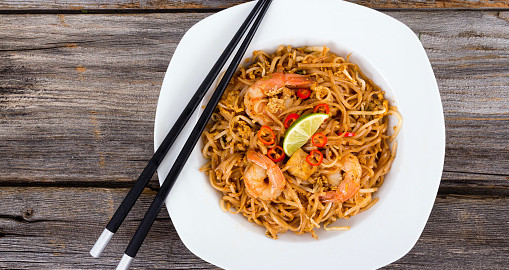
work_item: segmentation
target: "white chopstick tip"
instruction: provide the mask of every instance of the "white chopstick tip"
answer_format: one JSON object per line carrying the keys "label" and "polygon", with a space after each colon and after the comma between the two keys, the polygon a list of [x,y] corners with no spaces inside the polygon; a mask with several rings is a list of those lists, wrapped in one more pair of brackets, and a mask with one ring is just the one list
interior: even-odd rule
{"label": "white chopstick tip", "polygon": [[133,259],[133,258],[126,254],[125,253],[117,266],[116,270],[127,270],[129,267]]}
{"label": "white chopstick tip", "polygon": [[98,258],[101,254],[114,234],[114,233],[108,230],[109,229],[104,229],[104,230],[90,251],[90,253],[93,257]]}

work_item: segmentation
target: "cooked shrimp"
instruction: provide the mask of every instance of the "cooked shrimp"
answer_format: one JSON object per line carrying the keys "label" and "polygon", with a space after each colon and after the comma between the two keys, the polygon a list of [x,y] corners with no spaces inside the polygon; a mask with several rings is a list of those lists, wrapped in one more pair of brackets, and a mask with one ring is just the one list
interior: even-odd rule
{"label": "cooked shrimp", "polygon": [[311,85],[314,81],[313,79],[307,76],[297,74],[273,73],[258,80],[248,88],[244,99],[244,103],[246,108],[246,113],[253,119],[257,121],[262,125],[267,125],[272,122],[271,118],[267,115],[266,110],[268,106],[272,113],[284,110],[284,101],[276,98],[270,101],[265,98],[274,96],[282,92],[285,86],[293,87],[298,86],[306,87]]}
{"label": "cooked shrimp", "polygon": [[361,166],[357,157],[351,154],[344,156],[340,162],[341,169],[344,171],[344,175],[343,179],[340,183],[336,191],[332,191],[324,192],[320,195],[320,200],[325,203],[332,202],[343,202],[350,199],[357,193],[360,188],[360,180],[362,172]]}
{"label": "cooked shrimp", "polygon": [[[244,181],[247,193],[252,197],[264,200],[273,200],[279,196],[285,187],[286,180],[280,168],[271,160],[265,156],[250,149],[247,154],[247,159],[252,163],[247,169],[244,175]],[[269,181],[266,181],[267,177]]]}

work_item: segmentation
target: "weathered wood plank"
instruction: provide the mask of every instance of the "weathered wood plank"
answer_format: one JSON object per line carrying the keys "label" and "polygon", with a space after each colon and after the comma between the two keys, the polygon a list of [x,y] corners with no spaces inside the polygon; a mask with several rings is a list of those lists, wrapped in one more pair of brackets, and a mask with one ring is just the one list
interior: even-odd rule
{"label": "weathered wood plank", "polygon": [[[0,27],[0,110],[0,184],[7,185],[53,183],[95,186],[129,182],[136,178],[151,154],[152,146],[153,122],[158,94],[165,70],[175,48],[185,31],[196,22],[210,14],[77,15],[2,15]],[[509,61],[509,25],[507,12],[415,12],[386,12],[409,25],[419,35],[432,63],[440,87],[446,120],[447,144],[444,181],[448,188],[456,186],[474,186],[508,188],[509,164]]]}
{"label": "weathered wood plank", "polygon": [[[107,189],[59,188],[1,188],[0,193],[1,202],[0,207],[0,269],[113,269],[118,262],[129,241],[155,194],[150,191],[145,192],[131,214],[127,218],[123,226],[110,243],[100,259],[93,259],[88,252],[109,218],[127,191],[126,189]],[[181,242],[164,208],[155,222],[131,269],[170,269],[213,268],[213,266],[196,257]]]}
{"label": "weathered wood plank", "polygon": [[446,194],[458,194],[482,196],[495,197],[509,197],[509,176],[505,175],[501,175],[470,173],[461,172],[443,171],[442,178],[438,193],[441,195]]}
{"label": "weathered wood plank", "polygon": [[[167,9],[171,10],[178,9],[191,9],[195,10],[204,9],[223,9],[248,1],[242,0],[231,0],[223,1],[219,0],[199,1],[182,0],[178,1],[174,0],[123,0],[103,1],[81,0],[51,1],[29,0],[18,1],[14,0],[8,0],[0,2],[0,10],[48,10],[52,9],[65,10],[94,10],[117,9]],[[466,8],[470,9],[481,8],[509,8],[509,2],[502,0],[485,0],[481,1],[465,0],[450,0],[446,1],[430,0],[411,0],[407,1],[401,0],[386,1],[372,0],[349,0],[347,1],[373,8],[382,9],[394,9],[403,8],[407,9],[424,8]]]}
{"label": "weathered wood plank", "polygon": [[[0,99],[1,145],[3,180],[67,181],[71,180],[98,181],[130,181],[148,159],[152,150],[153,122],[158,94],[164,73],[178,42],[186,30],[198,20],[208,15],[187,14],[171,15],[158,14],[146,16],[129,15],[113,16],[7,16],[2,18],[3,23],[0,27],[3,40],[0,46],[0,87],[2,95]],[[16,22],[26,21],[17,29]],[[29,35],[20,34],[27,31],[33,33]],[[33,28],[32,23],[41,25]]]}
{"label": "weathered wood plank", "polygon": [[404,257],[385,268],[393,269],[506,269],[509,262],[509,240],[506,233],[509,228],[509,219],[506,214],[509,206],[509,200],[505,199],[486,200],[464,197],[450,197],[446,196],[437,198],[433,210],[426,226],[419,240],[412,250]]}
{"label": "weathered wood plank", "polygon": [[[430,58],[439,86],[444,110],[446,125],[446,159],[444,170],[450,172],[486,173],[500,174],[498,184],[508,185],[509,167],[509,59],[509,29],[508,12],[492,13],[471,12],[467,17],[457,12],[447,12],[443,16],[432,18],[433,24],[427,24],[419,19],[406,20],[406,13],[391,13],[392,16],[405,22],[419,37]],[[490,185],[494,183],[469,181],[472,185]],[[448,186],[458,181],[451,182],[443,181]],[[415,16],[426,16],[423,12]],[[449,41],[450,37],[454,37],[454,42]],[[471,160],[478,160],[475,165]],[[491,167],[497,167],[494,171]]]}
{"label": "weathered wood plank", "polygon": [[[0,189],[0,268],[45,269],[110,269],[115,266],[130,238],[154,195],[151,191],[145,192],[122,227],[111,242],[100,259],[94,259],[88,255],[88,251],[110,216],[128,189],[86,188],[36,188],[10,187]],[[438,197],[431,216],[419,241],[409,254],[385,269],[504,269],[509,261],[509,240],[506,233],[509,228],[509,218],[506,214],[509,209],[509,199],[479,199],[464,197]],[[163,210],[152,228],[133,265],[133,269],[209,269],[214,267],[193,255],[179,239],[165,210]],[[479,254],[483,256],[484,260],[479,260]]]}

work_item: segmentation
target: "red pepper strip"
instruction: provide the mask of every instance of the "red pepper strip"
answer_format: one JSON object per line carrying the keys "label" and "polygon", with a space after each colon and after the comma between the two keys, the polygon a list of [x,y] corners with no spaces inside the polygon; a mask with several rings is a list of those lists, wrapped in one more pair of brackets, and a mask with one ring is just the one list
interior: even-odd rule
{"label": "red pepper strip", "polygon": [[344,134],[344,137],[352,137],[356,135],[355,133],[348,132],[346,133],[338,133],[339,137],[340,136]]}
{"label": "red pepper strip", "polygon": [[308,98],[311,94],[311,91],[308,89],[298,89],[296,93],[296,94],[299,98],[304,99]]}
{"label": "red pepper strip", "polygon": [[[316,150],[312,150],[308,156],[306,158],[307,163],[311,165],[312,166],[317,166],[321,164],[323,159],[323,155],[320,151]],[[315,155],[316,153],[318,156],[317,158]]]}
{"label": "red pepper strip", "polygon": [[317,147],[322,147],[326,145],[327,141],[328,141],[326,136],[322,133],[317,133],[313,135],[311,139],[311,143]]}
{"label": "red pepper strip", "polygon": [[290,114],[285,118],[284,123],[285,128],[289,128],[289,126],[294,123],[296,119],[297,120],[300,116],[296,113],[291,113],[293,114]]}
{"label": "red pepper strip", "polygon": [[325,114],[329,114],[329,106],[326,104],[320,104],[316,106],[313,111],[315,113],[320,112],[324,112]]}
{"label": "red pepper strip", "polygon": [[275,141],[275,135],[271,128],[267,126],[262,126],[258,133],[258,137],[261,142],[266,145],[269,145],[274,143]]}
{"label": "red pepper strip", "polygon": [[285,158],[285,154],[283,148],[280,146],[276,146],[268,150],[267,154],[268,158],[272,160],[274,162],[278,162],[284,159]]}

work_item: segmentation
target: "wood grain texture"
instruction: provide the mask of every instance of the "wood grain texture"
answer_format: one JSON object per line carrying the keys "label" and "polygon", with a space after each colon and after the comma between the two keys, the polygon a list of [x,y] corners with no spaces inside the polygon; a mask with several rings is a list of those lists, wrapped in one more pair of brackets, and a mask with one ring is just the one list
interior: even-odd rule
{"label": "wood grain texture", "polygon": [[[7,0],[0,3],[0,10],[49,10],[53,9],[62,10],[90,10],[141,9],[156,10],[160,9],[169,10],[182,10],[191,9],[195,11],[202,9],[211,9],[215,10],[227,8],[242,3],[249,2],[244,0],[209,0],[205,1],[187,0],[119,0],[106,1],[104,0],[99,1],[95,0],[62,0],[54,1],[24,0],[20,1],[14,0]],[[424,8],[429,9],[454,8],[476,9],[495,8],[509,8],[509,3],[504,0],[483,0],[479,1],[471,0],[450,0],[446,1],[436,0],[411,0],[407,1],[403,0],[386,1],[376,0],[348,0],[351,2],[372,8],[383,9],[399,9],[403,8],[408,9]]]}
{"label": "wood grain texture", "polygon": [[[125,186],[135,179],[151,155],[153,127],[157,99],[165,70],[180,39],[189,27],[210,14],[60,15],[1,15],[0,34],[3,38],[0,44],[0,169],[0,185],[48,185]],[[447,145],[443,186],[497,188],[498,194],[508,194],[509,156],[509,26],[506,12],[464,12],[386,12],[408,25],[420,38],[428,54],[436,75],[441,93],[446,121]]]}
{"label": "wood grain texture", "polygon": [[[2,93],[0,104],[2,144],[2,159],[6,161],[2,166],[14,168],[4,175],[4,180],[23,181],[31,178],[35,181],[131,181],[150,157],[152,148],[153,123],[158,95],[164,73],[178,42],[186,30],[205,15],[180,15],[158,14],[146,16],[127,15],[113,16],[96,15],[72,16],[7,16],[2,19],[5,23],[0,26],[1,35],[6,37],[0,46],[1,75],[0,86]],[[16,23],[22,23],[17,30],[13,30]]]}
{"label": "wood grain texture", "polygon": [[[139,202],[128,217],[124,225],[112,240],[101,258],[95,259],[89,256],[88,252],[105,223],[125,194],[128,189],[113,188],[53,188],[13,187],[0,189],[0,268],[47,269],[112,269],[115,265],[154,195],[151,191],[144,192]],[[504,269],[509,261],[509,240],[506,233],[509,228],[509,218],[506,214],[509,209],[509,199],[480,199],[465,197],[438,197],[428,223],[416,246],[406,256],[384,269]],[[211,269],[215,267],[203,261],[192,254],[181,242],[165,209],[160,214],[133,264],[133,269]],[[480,253],[484,259],[478,260]]]}
{"label": "wood grain texture", "polygon": [[[128,0],[98,1],[80,0],[52,1],[0,1],[0,13],[28,13],[21,15],[0,15],[0,173],[0,269],[111,269],[116,265],[157,189],[157,181],[153,180],[100,259],[89,257],[88,251],[152,153],[153,143],[153,124],[157,100],[165,70],[181,37],[193,24],[219,10],[244,2],[237,0],[220,1]],[[447,139],[445,165],[438,197],[423,234],[409,254],[383,269],[506,269],[509,262],[509,216],[509,24],[509,11],[485,11],[491,8],[502,10],[509,8],[509,2],[492,0],[402,1],[357,0],[353,2],[380,9],[402,9],[386,13],[408,25],[420,39],[429,57],[438,81],[445,115]],[[214,269],[218,268],[194,256],[181,242],[165,210],[162,210],[133,265],[132,269]],[[35,11],[42,13],[88,12],[93,13],[133,13],[101,15],[28,14]],[[476,11],[419,11],[418,8],[433,9],[447,8],[480,9]]]}
{"label": "wood grain texture", "polygon": [[[144,192],[140,200],[104,252],[100,259],[91,258],[88,252],[111,215],[128,190],[124,189],[49,188],[1,188],[0,193],[0,259],[0,269],[114,269],[124,251],[126,246],[155,194],[150,191]],[[151,230],[134,263],[132,269],[168,269],[213,268],[213,266],[194,256],[181,242],[164,208]]]}

